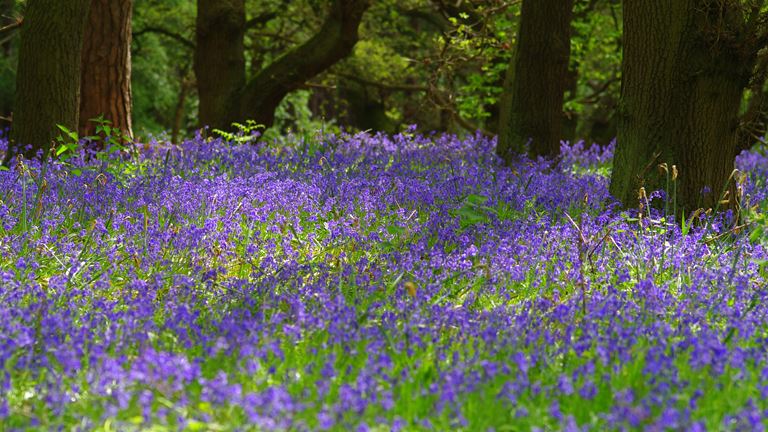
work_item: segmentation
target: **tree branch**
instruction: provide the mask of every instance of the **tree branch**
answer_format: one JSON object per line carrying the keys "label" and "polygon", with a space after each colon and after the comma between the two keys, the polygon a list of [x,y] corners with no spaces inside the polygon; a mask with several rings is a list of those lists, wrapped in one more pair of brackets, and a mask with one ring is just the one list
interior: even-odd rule
{"label": "tree branch", "polygon": [[493,134],[464,118],[460,115],[452,104],[448,102],[444,96],[442,96],[438,90],[429,86],[401,84],[391,84],[372,81],[360,77],[355,75],[340,73],[336,73],[338,77],[346,78],[364,85],[372,86],[385,90],[409,92],[423,92],[433,99],[433,101],[438,108],[446,110],[457,124],[464,129],[470,132],[479,132],[487,137],[493,136]]}
{"label": "tree branch", "polygon": [[400,8],[400,14],[420,20],[431,25],[439,32],[446,32],[449,28],[449,23],[445,21],[443,16],[426,10],[414,8],[415,9],[410,9]]}
{"label": "tree branch", "polygon": [[8,34],[12,33],[18,29],[23,25],[23,18],[17,18],[16,21],[1,28],[0,29],[0,38],[4,38]]}
{"label": "tree branch", "polygon": [[574,12],[573,17],[573,21],[584,19],[588,16],[594,11],[600,0],[589,0],[589,3],[582,9],[577,12]]}
{"label": "tree branch", "polygon": [[436,101],[439,108],[444,109],[449,113],[451,117],[459,126],[468,131],[474,133],[479,132],[486,137],[491,137],[495,134],[493,134],[466,119],[462,117],[452,104],[447,101],[439,92],[437,91],[429,93]]}
{"label": "tree branch", "polygon": [[195,46],[194,42],[181,35],[177,33],[161,27],[153,26],[149,26],[140,30],[132,33],[134,37],[138,37],[148,33],[154,33],[162,35],[170,38],[178,42],[189,49],[194,50]]}
{"label": "tree branch", "polygon": [[607,91],[613,83],[621,81],[621,77],[615,76],[605,81],[598,86],[594,87],[592,93],[576,100],[574,102],[583,103],[595,103],[597,100],[597,98]]}
{"label": "tree branch", "polygon": [[364,13],[370,5],[370,0],[336,0],[331,3],[330,11],[320,30],[310,39],[275,61],[256,75],[244,88],[234,118],[243,119],[250,119],[269,127],[274,122],[274,110],[283,98],[290,92],[304,85],[306,81],[324,71],[337,62],[350,54],[359,37],[358,29]]}
{"label": "tree branch", "polygon": [[391,84],[372,81],[355,75],[343,73],[336,73],[336,76],[354,81],[360,84],[375,87],[384,90],[411,92],[429,92],[430,90],[429,86],[400,84]]}
{"label": "tree branch", "polygon": [[278,16],[278,12],[265,12],[245,22],[245,30],[247,30],[261,26],[265,24]]}
{"label": "tree branch", "polygon": [[443,0],[433,0],[433,2],[446,19],[455,18],[462,16],[466,16],[462,20],[466,24],[476,30],[484,25],[485,21],[483,16],[477,13],[474,6],[471,2],[459,2],[456,4],[448,4]]}

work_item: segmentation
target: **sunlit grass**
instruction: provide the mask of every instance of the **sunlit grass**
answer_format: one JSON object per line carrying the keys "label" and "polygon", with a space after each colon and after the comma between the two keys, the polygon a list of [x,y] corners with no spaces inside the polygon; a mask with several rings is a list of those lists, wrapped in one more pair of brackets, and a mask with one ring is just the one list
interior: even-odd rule
{"label": "sunlit grass", "polygon": [[[720,429],[756,426],[764,421],[768,388],[765,241],[760,235],[765,207],[764,171],[753,169],[744,187],[751,200],[746,227],[735,232],[724,218],[683,228],[657,213],[619,212],[606,191],[610,149],[565,147],[561,162],[524,160],[506,169],[494,158],[493,143],[481,138],[364,135],[305,139],[293,146],[235,145],[199,137],[176,148],[146,148],[141,156],[117,153],[109,160],[71,158],[43,167],[28,161],[0,175],[0,267],[0,392],[0,419],[10,429],[161,430],[338,430],[507,430],[587,428],[598,430],[627,428]],[[745,167],[761,166],[746,158]]]}

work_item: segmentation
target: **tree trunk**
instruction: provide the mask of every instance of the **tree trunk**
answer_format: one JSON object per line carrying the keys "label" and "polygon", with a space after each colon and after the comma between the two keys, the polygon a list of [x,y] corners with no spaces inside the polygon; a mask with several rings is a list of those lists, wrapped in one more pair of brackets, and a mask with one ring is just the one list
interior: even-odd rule
{"label": "tree trunk", "polygon": [[570,57],[570,34],[573,0],[523,0],[520,25],[514,56],[507,71],[499,118],[499,141],[497,153],[508,162],[516,153],[522,153],[530,141],[530,153],[535,156],[555,156],[559,153],[563,119],[563,98],[569,80],[568,69]]}
{"label": "tree trunk", "polygon": [[12,157],[20,153],[27,157],[34,157],[40,150],[44,158],[52,142],[60,133],[56,125],[60,124],[72,130],[77,130],[80,94],[81,52],[85,22],[88,15],[90,0],[29,0],[21,33],[14,118],[11,137],[12,141],[4,162],[8,163]]}
{"label": "tree trunk", "polygon": [[194,80],[189,73],[188,67],[185,67],[180,74],[180,87],[175,110],[172,130],[171,135],[171,142],[174,144],[178,144],[180,140],[182,126],[184,121],[185,113],[186,101],[190,91],[194,86]]}
{"label": "tree trunk", "polygon": [[297,89],[309,79],[319,74],[350,54],[358,39],[358,28],[365,11],[369,6],[368,0],[337,0],[332,3],[330,12],[319,32],[306,42],[288,53],[271,64],[250,81],[244,92],[237,115],[241,119],[250,119],[269,128],[273,123],[275,110],[284,97],[290,92]]}
{"label": "tree trunk", "polygon": [[623,77],[618,124],[618,135],[610,192],[627,206],[637,206],[640,186],[648,192],[666,187],[668,177],[657,169],[658,164],[666,163],[670,174],[672,165],[676,165],[679,172],[675,211],[689,214],[696,208],[717,208],[734,166],[739,109],[743,93],[754,67],[758,42],[750,36],[754,30],[737,1],[715,2],[707,0],[629,0],[624,3],[624,38]]}
{"label": "tree trunk", "polygon": [[132,138],[131,105],[131,20],[133,0],[92,0],[89,16],[85,30],[82,57],[81,94],[79,132],[81,136],[94,135],[96,124],[90,120],[101,116],[124,135]]}
{"label": "tree trunk", "polygon": [[350,53],[358,38],[358,28],[364,12],[369,6],[369,0],[336,0],[332,2],[329,14],[319,32],[303,44],[290,51],[259,72],[246,85],[244,54],[245,13],[243,0],[198,0],[197,35],[197,46],[195,54],[195,69],[200,99],[200,120],[202,124],[222,129],[229,129],[232,122],[244,122],[251,119],[267,127],[273,125],[275,109],[288,93],[299,88],[307,81],[327,69]]}
{"label": "tree trunk", "polygon": [[197,80],[199,99],[199,119],[201,125],[226,130],[239,119],[232,115],[246,81],[244,49],[245,15],[245,0],[197,0],[196,37],[196,45],[194,57],[194,69]]}

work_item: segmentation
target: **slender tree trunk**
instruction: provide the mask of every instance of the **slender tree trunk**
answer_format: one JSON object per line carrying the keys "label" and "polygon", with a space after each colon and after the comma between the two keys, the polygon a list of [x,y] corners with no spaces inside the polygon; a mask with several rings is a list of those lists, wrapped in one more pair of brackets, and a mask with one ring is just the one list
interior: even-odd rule
{"label": "slender tree trunk", "polygon": [[81,94],[79,132],[81,136],[93,135],[97,124],[90,120],[101,116],[128,137],[132,137],[131,104],[131,20],[133,0],[91,0],[91,6],[85,31],[82,55]]}
{"label": "slender tree trunk", "polygon": [[738,1],[714,2],[706,0],[629,0],[624,3],[624,40],[623,79],[618,124],[618,138],[610,191],[627,206],[637,206],[640,186],[648,192],[667,186],[667,175],[656,167],[665,162],[670,173],[673,164],[679,172],[676,201],[678,212],[683,210],[688,214],[696,208],[716,208],[734,167],[739,109],[743,93],[754,67],[757,50],[753,39],[748,36],[752,30]]}
{"label": "slender tree trunk", "polygon": [[4,162],[8,163],[12,157],[20,153],[27,157],[33,157],[40,152],[45,156],[53,141],[60,133],[56,124],[60,124],[72,130],[77,130],[80,98],[81,52],[85,22],[88,15],[90,0],[28,0],[21,36],[14,118],[11,137],[12,141]]}
{"label": "slender tree trunk", "polygon": [[524,153],[526,145],[530,142],[530,153],[535,156],[555,156],[559,153],[563,119],[563,100],[569,79],[568,70],[570,55],[570,37],[573,0],[523,0],[520,25],[514,56],[507,71],[499,118],[499,141],[497,153],[508,162],[517,153]]}
{"label": "slender tree trunk", "polygon": [[178,145],[181,132],[182,125],[184,120],[186,101],[190,91],[194,86],[194,79],[188,75],[190,75],[187,66],[180,74],[180,88],[174,113],[174,118],[171,136],[171,142]]}
{"label": "slender tree trunk", "polygon": [[201,125],[226,130],[230,128],[232,122],[238,120],[233,114],[241,92],[246,83],[244,50],[245,14],[245,0],[197,0],[196,43],[194,58],[194,69],[197,79],[199,99],[199,120]]}

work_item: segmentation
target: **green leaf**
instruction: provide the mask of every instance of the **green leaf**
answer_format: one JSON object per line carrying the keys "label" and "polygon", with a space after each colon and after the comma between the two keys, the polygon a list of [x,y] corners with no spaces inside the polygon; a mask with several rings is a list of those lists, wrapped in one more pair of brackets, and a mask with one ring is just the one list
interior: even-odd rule
{"label": "green leaf", "polygon": [[488,222],[489,220],[488,216],[484,213],[479,211],[474,208],[466,206],[458,210],[458,214],[460,219],[460,225],[463,227],[471,226],[476,224]]}
{"label": "green leaf", "polygon": [[488,198],[482,195],[470,194],[465,199],[467,203],[477,205],[477,206],[484,205],[488,200]]}
{"label": "green leaf", "polygon": [[749,240],[753,243],[757,243],[764,234],[764,228],[762,227],[758,227],[754,229],[750,235]]}
{"label": "green leaf", "polygon": [[391,225],[387,227],[387,231],[389,234],[397,236],[402,234],[406,231],[405,228],[395,225]]}

